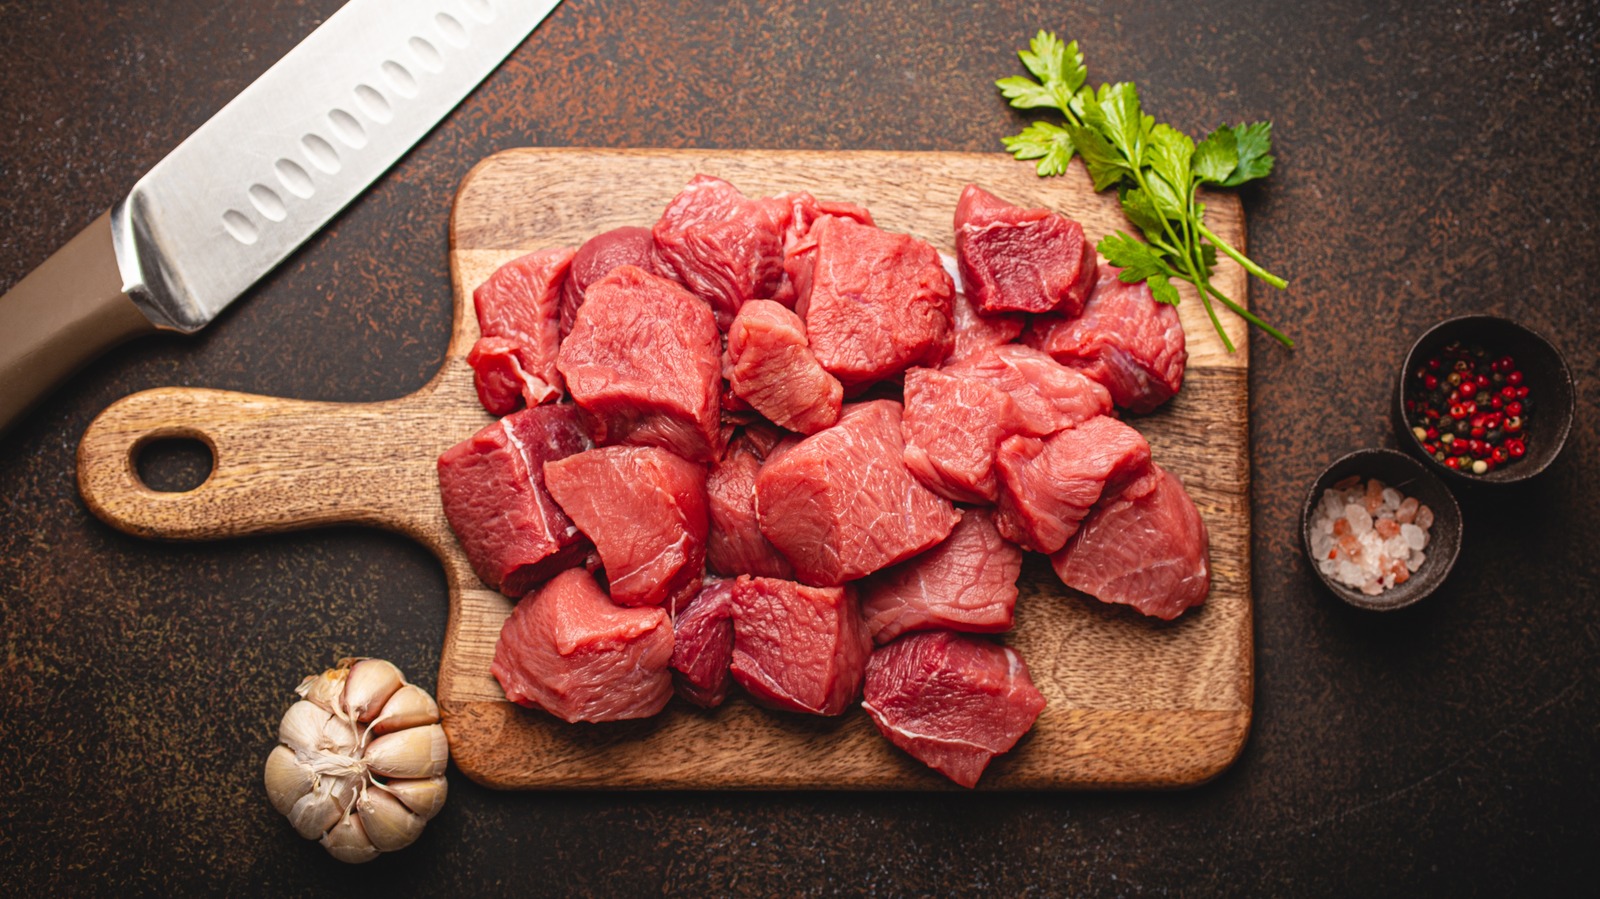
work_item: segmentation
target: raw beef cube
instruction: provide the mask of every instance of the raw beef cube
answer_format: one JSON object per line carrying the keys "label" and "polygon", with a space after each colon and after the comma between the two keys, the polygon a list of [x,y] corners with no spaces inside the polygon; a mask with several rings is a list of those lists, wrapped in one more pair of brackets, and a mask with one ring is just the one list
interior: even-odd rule
{"label": "raw beef cube", "polygon": [[731,580],[707,581],[696,597],[676,616],[671,666],[674,672],[673,680],[678,694],[690,702],[704,708],[717,708],[725,699],[731,684],[730,666],[733,652],[733,595],[735,582]]}
{"label": "raw beef cube", "polygon": [[991,314],[979,313],[966,293],[956,258],[940,253],[942,267],[953,280],[955,288],[952,305],[954,334],[954,345],[950,357],[954,361],[980,349],[1007,344],[1018,340],[1026,325],[1026,316],[1022,314],[995,313]]}
{"label": "raw beef cube", "polygon": [[783,279],[783,244],[793,214],[789,203],[779,198],[747,198],[729,182],[711,176],[696,175],[668,206],[652,230],[657,260],[714,311],[717,325],[726,329],[741,306],[750,299],[767,298],[779,293]]}
{"label": "raw beef cube", "polygon": [[1015,403],[1019,417],[1016,432],[1036,436],[1046,436],[1097,416],[1110,413],[1113,407],[1109,391],[1083,373],[1062,365],[1041,351],[1023,345],[1007,345],[980,350],[945,366],[945,372],[983,380],[1008,393]]}
{"label": "raw beef cube", "polygon": [[1001,537],[987,511],[967,508],[949,537],[933,549],[862,581],[863,614],[873,639],[881,646],[907,631],[946,628],[959,631],[996,632],[1011,629],[1018,592],[1016,584],[1022,565],[1022,551]]}
{"label": "raw beef cube", "polygon": [[771,300],[752,300],[742,307],[728,331],[727,368],[731,390],[758,412],[783,428],[809,434],[834,425],[840,416],[843,391],[839,381],[823,369],[809,347],[804,324],[794,312]]}
{"label": "raw beef cube", "polygon": [[854,586],[816,588],[784,580],[740,577],[733,594],[734,645],[731,669],[734,679],[758,701],[775,708],[826,716],[841,715],[859,696],[871,642],[861,618]]}
{"label": "raw beef cube", "polygon": [[1032,681],[1025,663],[1016,651],[979,638],[944,631],[911,634],[875,651],[868,664],[863,706],[880,730],[894,744],[962,786],[973,788],[994,756],[1008,752],[1032,726],[1046,702]]}
{"label": "raw beef cube", "polygon": [[561,345],[558,363],[573,399],[584,412],[583,421],[597,443],[657,446],[699,463],[716,459],[719,439],[720,335],[707,307],[677,285],[634,266],[622,266],[588,288],[571,332]]}
{"label": "raw beef cube", "polygon": [[945,497],[959,502],[993,503],[998,495],[998,480],[992,465],[1000,442],[1022,430],[1020,414],[1010,395],[988,382],[932,369],[913,368],[906,373],[904,390],[905,404],[901,431],[905,442],[903,458],[907,467],[922,484]]}
{"label": "raw beef cube", "polygon": [[520,601],[504,624],[495,649],[491,670],[510,700],[531,708],[535,705],[568,722],[599,722],[648,717],[660,712],[672,695],[672,679],[669,668],[675,644],[670,618],[663,609],[622,608],[613,603],[586,570],[573,567],[555,576],[537,593]]}
{"label": "raw beef cube", "polygon": [[703,575],[708,525],[704,468],[656,447],[602,447],[545,464],[545,477],[549,492],[598,550],[614,601],[626,605],[668,605],[672,610],[695,593]]}
{"label": "raw beef cube", "polygon": [[1053,554],[1065,544],[1098,500],[1114,498],[1126,484],[1143,473],[1151,458],[1148,444],[1136,430],[1114,419],[1102,415],[1043,440],[1019,435],[1002,442],[996,461],[1002,485],[995,523],[1003,536],[1029,550]]}
{"label": "raw beef cube", "polygon": [[538,406],[503,418],[440,455],[437,465],[442,499],[447,518],[476,574],[487,586],[516,598],[563,569],[582,563],[590,545],[546,490],[542,463],[584,451],[591,446],[571,405]]}
{"label": "raw beef cube", "polygon": [[1107,265],[1101,267],[1096,286],[1080,317],[1074,319],[1051,315],[1036,317],[1024,339],[1027,344],[1044,351],[1066,366],[1077,368],[1106,387],[1117,406],[1139,413],[1150,412],[1176,394],[1181,387],[1187,358],[1184,332],[1175,307],[1155,301],[1145,281],[1125,285],[1118,277],[1121,270]]}
{"label": "raw beef cube", "polygon": [[1052,565],[1064,583],[1107,602],[1131,605],[1146,615],[1171,620],[1188,608],[1202,603],[1209,592],[1208,530],[1179,479],[1152,462],[1146,475],[1127,487],[1117,499],[1098,505],[1064,549],[1052,556]]}
{"label": "raw beef cube", "polygon": [[791,561],[800,582],[829,587],[855,579],[909,557],[943,540],[959,518],[951,504],[914,480],[902,459],[901,406],[890,399],[847,405],[839,423],[768,459],[756,478],[756,505],[761,532]]}
{"label": "raw beef cube", "polygon": [[[481,402],[491,414],[502,415],[515,410],[519,399],[531,407],[561,395],[562,381],[556,363],[560,339],[558,311],[562,288],[575,252],[570,248],[552,248],[522,256],[502,266],[474,291],[474,302],[482,338],[469,357]],[[515,386],[520,396],[510,399],[509,390]],[[514,356],[515,370],[507,360],[507,355]]]}
{"label": "raw beef cube", "polygon": [[785,267],[797,291],[796,313],[804,320],[812,349],[821,365],[853,393],[875,382],[891,377],[914,365],[936,366],[948,356],[953,344],[952,306],[953,284],[939,263],[938,253],[926,242],[835,216],[824,216],[786,254]]}
{"label": "raw beef cube", "polygon": [[1011,205],[974,185],[967,185],[959,199],[955,214],[957,256],[967,293],[980,313],[1057,311],[1068,317],[1078,315],[1095,282],[1097,258],[1079,223],[1045,209],[1027,209]]}
{"label": "raw beef cube", "polygon": [[621,265],[633,265],[653,274],[662,275],[655,265],[654,242],[651,229],[643,227],[621,227],[595,235],[578,248],[572,260],[568,276],[565,282],[559,308],[559,327],[562,338],[571,332],[577,309],[582,305],[586,289]]}
{"label": "raw beef cube", "polygon": [[787,579],[793,579],[793,569],[789,562],[763,535],[758,524],[755,487],[758,472],[777,441],[766,440],[767,432],[780,433],[769,425],[753,425],[731,440],[722,460],[712,468],[707,480],[708,507],[710,524],[707,552],[708,567],[716,573],[731,577],[742,574]]}

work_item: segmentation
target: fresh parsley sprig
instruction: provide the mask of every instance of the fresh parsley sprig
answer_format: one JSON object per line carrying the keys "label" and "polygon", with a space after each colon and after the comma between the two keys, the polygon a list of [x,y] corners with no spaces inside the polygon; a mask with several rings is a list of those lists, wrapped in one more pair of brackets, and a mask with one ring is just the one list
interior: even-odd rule
{"label": "fresh parsley sprig", "polygon": [[1273,164],[1270,122],[1218,127],[1198,145],[1187,135],[1143,113],[1136,85],[1126,82],[1089,87],[1084,59],[1076,41],[1064,44],[1054,35],[1041,30],[1019,56],[1033,78],[1015,76],[995,82],[1012,107],[1023,109],[1053,109],[1063,116],[1064,124],[1038,120],[1002,142],[1019,160],[1035,160],[1039,176],[1062,175],[1075,154],[1083,159],[1097,191],[1116,187],[1125,214],[1144,236],[1143,242],[1120,230],[1102,240],[1096,249],[1113,265],[1123,268],[1120,279],[1126,283],[1147,280],[1156,300],[1174,305],[1180,300],[1173,278],[1193,283],[1215,329],[1230,353],[1234,349],[1213,308],[1213,299],[1291,348],[1294,341],[1214,287],[1210,281],[1219,251],[1268,284],[1282,290],[1288,282],[1260,267],[1205,226],[1205,206],[1196,197],[1201,185],[1231,188],[1270,175]]}

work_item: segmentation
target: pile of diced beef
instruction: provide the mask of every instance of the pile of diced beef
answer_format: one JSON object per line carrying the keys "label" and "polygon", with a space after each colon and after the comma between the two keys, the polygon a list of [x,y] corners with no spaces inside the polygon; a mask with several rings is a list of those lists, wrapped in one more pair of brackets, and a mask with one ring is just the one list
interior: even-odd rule
{"label": "pile of diced beef", "polygon": [[1079,224],[1048,210],[1018,208],[970,185],[955,208],[955,261],[919,238],[878,229],[868,210],[799,193],[750,199],[721,179],[696,176],[651,228],[623,228],[597,235],[579,247],[538,251],[504,265],[474,293],[482,336],[469,355],[482,405],[500,419],[439,458],[444,509],[464,550],[483,582],[519,601],[502,631],[491,669],[510,699],[576,723],[650,717],[677,695],[699,707],[717,707],[736,685],[757,703],[788,712],[837,716],[859,703],[894,744],[966,787],[1029,730],[1045,703],[1019,654],[988,636],[1011,629],[1024,551],[1046,553],[1066,586],[1166,620],[1203,601],[1209,588],[1206,529],[1180,481],[1153,463],[1148,443],[1117,411],[1150,412],[1180,389],[1186,356],[1176,312],[1099,260]]}

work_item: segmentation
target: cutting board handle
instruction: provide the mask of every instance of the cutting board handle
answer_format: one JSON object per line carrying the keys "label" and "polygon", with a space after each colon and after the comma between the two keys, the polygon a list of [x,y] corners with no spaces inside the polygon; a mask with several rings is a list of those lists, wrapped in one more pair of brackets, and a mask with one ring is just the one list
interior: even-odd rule
{"label": "cutting board handle", "polygon": [[[415,395],[388,402],[351,404],[291,400],[215,390],[167,388],[133,394],[105,409],[86,430],[78,451],[79,488],[86,504],[97,516],[118,529],[143,537],[182,540],[213,539],[338,524],[363,524],[404,532],[430,545],[448,536],[438,495],[435,464],[439,452],[475,428],[476,420],[442,428],[431,385]],[[136,460],[145,445],[164,438],[194,438],[209,447],[214,468],[202,485],[185,492],[154,491],[138,478]]]}

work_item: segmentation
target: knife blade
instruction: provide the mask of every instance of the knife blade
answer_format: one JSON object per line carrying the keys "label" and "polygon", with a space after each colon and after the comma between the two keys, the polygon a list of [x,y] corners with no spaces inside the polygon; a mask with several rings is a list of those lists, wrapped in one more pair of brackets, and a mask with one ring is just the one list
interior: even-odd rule
{"label": "knife blade", "polygon": [[80,365],[126,339],[161,329],[189,333],[200,330],[371,185],[490,74],[558,4],[560,0],[350,0],[139,179],[127,195],[0,298],[0,433]]}

